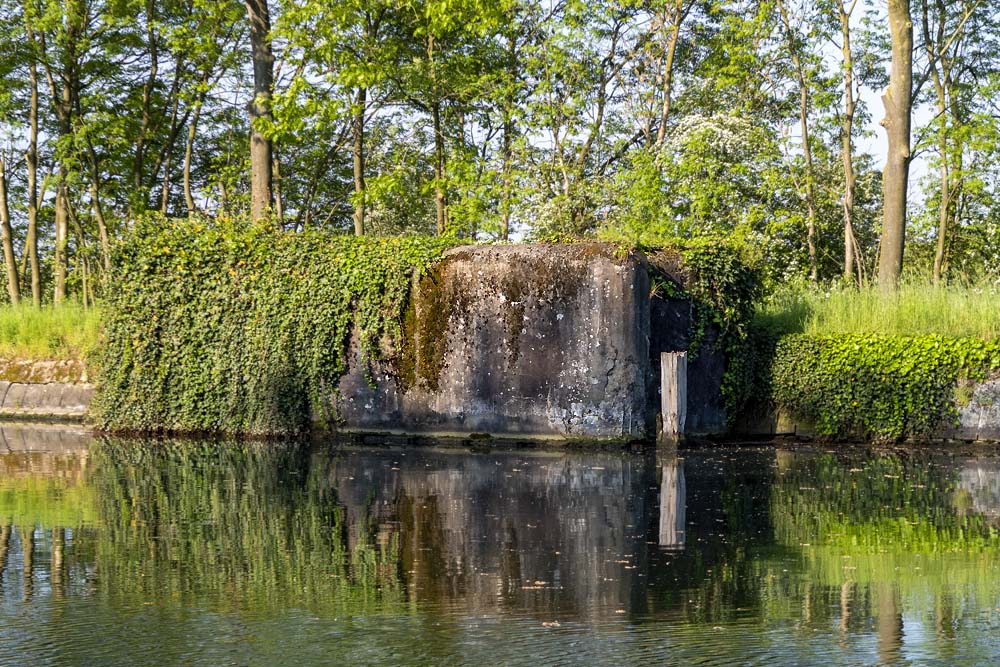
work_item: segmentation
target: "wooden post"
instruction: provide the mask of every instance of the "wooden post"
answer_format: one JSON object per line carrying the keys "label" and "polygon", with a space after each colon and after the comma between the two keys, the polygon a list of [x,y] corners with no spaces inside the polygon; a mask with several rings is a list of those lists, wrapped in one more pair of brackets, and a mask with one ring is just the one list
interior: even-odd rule
{"label": "wooden post", "polygon": [[686,352],[662,352],[661,357],[661,397],[662,431],[660,435],[660,441],[667,443],[677,443],[683,436],[685,428],[687,396],[687,357]]}

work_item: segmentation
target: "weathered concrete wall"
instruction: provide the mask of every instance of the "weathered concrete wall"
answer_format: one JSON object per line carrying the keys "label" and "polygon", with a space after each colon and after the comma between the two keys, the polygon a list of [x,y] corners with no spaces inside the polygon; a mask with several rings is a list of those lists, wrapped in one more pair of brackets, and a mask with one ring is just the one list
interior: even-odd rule
{"label": "weathered concrete wall", "polygon": [[979,440],[1000,441],[1000,379],[995,379],[976,384],[969,404],[958,406],[959,418],[959,424],[945,426],[943,436],[966,440]]}
{"label": "weathered concrete wall", "polygon": [[416,287],[404,324],[404,349],[394,351],[396,372],[381,366],[365,369],[355,348],[352,367],[338,385],[337,414],[347,429],[400,430],[413,432],[514,434],[587,438],[634,438],[647,434],[647,385],[649,373],[649,281],[643,257],[615,258],[612,247],[596,243],[464,247],[450,252]]}
{"label": "weathered concrete wall", "polygon": [[83,383],[62,383],[58,382],[36,383],[0,381],[0,419],[26,418],[60,420],[82,420],[85,416],[94,391],[93,385]]}
{"label": "weathered concrete wall", "polygon": [[95,389],[88,381],[86,366],[81,360],[35,360],[2,358],[0,362],[0,420],[22,419],[60,421],[83,421]]}
{"label": "weathered concrete wall", "polygon": [[16,383],[39,384],[55,383],[68,384],[85,384],[89,381],[86,366],[83,361],[76,359],[47,360],[33,359],[20,359],[0,358],[0,381]]}

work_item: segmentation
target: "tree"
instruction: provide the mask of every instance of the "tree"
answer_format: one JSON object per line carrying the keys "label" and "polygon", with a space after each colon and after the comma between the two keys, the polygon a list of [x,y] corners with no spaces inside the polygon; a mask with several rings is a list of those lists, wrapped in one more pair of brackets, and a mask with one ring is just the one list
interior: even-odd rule
{"label": "tree", "polygon": [[785,0],[776,0],[777,6],[781,19],[787,49],[792,61],[794,74],[799,94],[799,122],[805,170],[801,191],[806,207],[807,244],[809,259],[809,278],[815,284],[818,280],[818,269],[816,239],[816,190],[812,148],[810,135],[811,89],[813,83],[809,72],[810,66],[806,61],[810,54],[805,53],[804,45],[809,43],[806,36],[800,35],[797,26],[793,26]]}
{"label": "tree", "polygon": [[[397,3],[385,1],[372,2],[357,0],[335,3],[301,0],[287,6],[277,29],[299,53],[296,80],[292,85],[294,96],[306,92],[302,100],[289,99],[284,106],[283,122],[301,122],[306,112],[289,104],[325,104],[327,109],[307,122],[335,125],[345,121],[349,126],[354,234],[365,235],[367,123],[381,109],[390,93],[388,84],[392,73],[398,67],[402,45],[400,39],[402,17]],[[289,113],[299,115],[294,120]]]}
{"label": "tree", "polygon": [[[851,18],[857,5],[857,0],[853,0],[847,5],[844,0],[836,0],[836,10],[840,31],[842,60],[841,64],[844,94],[840,133],[843,174],[843,196],[842,200],[844,228],[844,247],[843,278],[845,283],[860,282],[860,249],[854,229],[855,217],[855,193],[857,182],[854,166],[853,145],[854,125],[857,108],[855,85],[855,66],[851,40],[852,33]],[[857,267],[858,277],[854,278]]]}
{"label": "tree", "polygon": [[17,305],[20,301],[19,279],[13,245],[13,236],[8,198],[8,187],[6,173],[6,160],[4,155],[0,152],[0,234],[2,234],[2,243],[4,263],[6,274],[8,295],[12,304]]}
{"label": "tree", "polygon": [[635,60],[637,32],[633,28],[639,9],[631,4],[587,4],[567,3],[543,25],[544,36],[529,62],[530,75],[535,79],[534,98],[530,103],[529,122],[545,134],[545,161],[537,166],[532,175],[539,180],[544,199],[543,231],[585,233],[596,227],[595,204],[609,181],[608,174],[621,163],[629,150],[645,136],[641,128],[619,133],[630,120],[620,102],[626,70]]}
{"label": "tree", "polygon": [[249,106],[249,115],[251,126],[250,153],[251,167],[251,218],[256,221],[265,218],[273,205],[273,147],[271,139],[267,136],[264,123],[271,121],[271,103],[274,75],[274,59],[271,43],[271,23],[267,0],[245,0],[249,26],[254,86],[254,97]]}
{"label": "tree", "polygon": [[32,17],[38,26],[40,53],[50,96],[49,100],[56,119],[57,136],[56,149],[58,166],[57,170],[55,200],[54,304],[59,305],[67,296],[66,282],[68,267],[67,253],[71,208],[70,180],[75,171],[74,129],[79,120],[80,98],[84,83],[83,72],[87,46],[92,46],[89,33],[93,28],[92,8],[80,0],[68,0],[64,4],[48,0],[43,13]]}
{"label": "tree", "polygon": [[433,184],[436,229],[443,235],[448,229],[449,183],[448,160],[448,121],[460,127],[464,124],[464,116],[483,93],[490,70],[488,64],[494,60],[495,35],[503,18],[502,8],[491,2],[476,0],[457,4],[449,0],[414,0],[406,5],[406,37],[411,49],[395,77],[400,99],[416,112],[429,118],[432,144]]}
{"label": "tree", "polygon": [[939,166],[937,235],[932,274],[935,284],[942,282],[949,234],[955,223],[956,207],[964,177],[962,166],[967,134],[963,130],[968,124],[968,110],[963,90],[974,84],[976,78],[985,74],[983,63],[973,63],[971,59],[963,57],[968,34],[966,29],[970,20],[982,3],[978,0],[965,0],[947,3],[942,0],[920,0],[922,41],[926,52],[927,66],[925,77],[929,76],[933,89],[933,102],[936,114],[933,123]]}
{"label": "tree", "polygon": [[883,179],[884,208],[879,260],[878,285],[884,291],[896,290],[902,270],[906,223],[907,188],[911,155],[910,140],[912,100],[913,34],[909,0],[888,0],[888,12],[892,49],[890,83],[882,97],[885,113],[882,123],[887,133],[888,147]]}

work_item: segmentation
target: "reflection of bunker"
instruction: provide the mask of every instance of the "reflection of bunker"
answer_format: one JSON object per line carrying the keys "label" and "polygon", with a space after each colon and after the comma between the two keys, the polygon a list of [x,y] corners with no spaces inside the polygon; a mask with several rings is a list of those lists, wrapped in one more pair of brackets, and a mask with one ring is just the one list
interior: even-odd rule
{"label": "reflection of bunker", "polygon": [[954,502],[960,511],[968,512],[988,518],[994,525],[1000,523],[1000,462],[988,459],[984,461],[975,460],[965,463],[959,470],[959,478],[956,486]]}
{"label": "reflection of bunker", "polygon": [[313,469],[344,509],[348,548],[375,541],[399,552],[400,574],[414,600],[423,603],[457,603],[483,613],[510,606],[549,620],[555,612],[566,618],[593,619],[659,608],[686,608],[689,587],[701,585],[716,565],[730,558],[732,529],[762,537],[766,517],[758,501],[737,500],[736,506],[755,513],[755,518],[727,515],[722,496],[734,499],[746,488],[760,493],[758,472],[750,472],[755,484],[745,483],[745,470],[762,471],[760,455],[748,453],[724,462],[699,454],[692,461],[650,453],[644,457],[499,449],[471,456],[457,449],[349,449],[314,458]]}
{"label": "reflection of bunker", "polygon": [[334,462],[329,479],[348,515],[349,539],[365,541],[357,531],[372,531],[386,542],[388,533],[398,537],[401,565],[413,593],[421,600],[465,599],[468,604],[484,610],[515,602],[540,611],[557,608],[580,613],[595,606],[604,609],[631,608],[644,591],[648,536],[644,528],[654,520],[657,504],[656,470],[642,459],[605,456],[567,458],[551,454],[507,452],[455,457],[445,452],[402,450],[353,450]]}
{"label": "reflection of bunker", "polygon": [[[593,438],[640,438],[652,433],[658,398],[659,352],[687,349],[691,324],[690,301],[651,295],[648,261],[641,255],[616,256],[614,246],[595,244],[538,244],[460,248],[452,251],[416,285],[404,323],[402,349],[386,351],[392,366],[365,368],[354,345],[351,368],[338,384],[336,412],[347,429]],[[690,369],[688,424],[693,432],[721,431],[725,425],[720,403],[721,359],[708,344]]]}

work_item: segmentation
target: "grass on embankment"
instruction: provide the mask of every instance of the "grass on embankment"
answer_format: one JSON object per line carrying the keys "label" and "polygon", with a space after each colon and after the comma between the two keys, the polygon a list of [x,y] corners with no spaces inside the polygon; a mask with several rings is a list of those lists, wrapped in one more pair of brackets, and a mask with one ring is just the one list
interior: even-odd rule
{"label": "grass on embankment", "polygon": [[896,335],[918,335],[935,334],[950,337],[966,337],[991,340],[1000,338],[1000,287],[991,285],[980,287],[940,287],[912,284],[902,286],[895,294],[882,294],[877,288],[829,290],[785,289],[773,295],[759,310],[756,322],[778,332],[818,335],[857,333]]}
{"label": "grass on embankment", "polygon": [[76,303],[69,303],[56,308],[48,306],[38,309],[25,305],[0,307],[0,358],[37,360],[46,359],[83,360],[88,352],[96,345],[101,326],[100,311],[94,308],[85,309]]}

